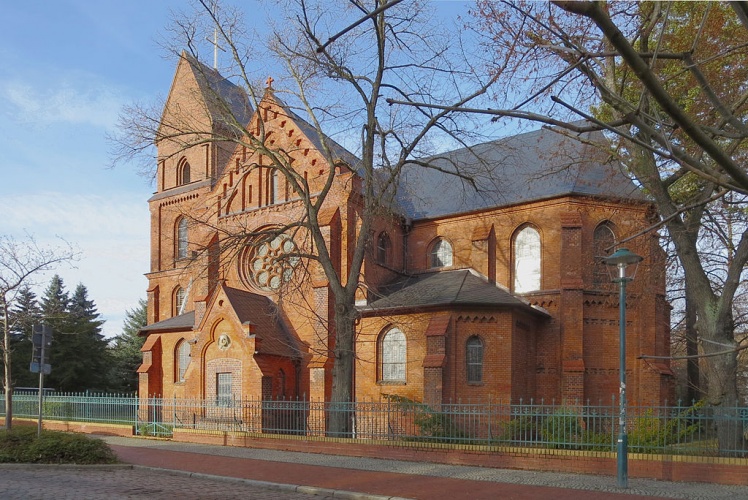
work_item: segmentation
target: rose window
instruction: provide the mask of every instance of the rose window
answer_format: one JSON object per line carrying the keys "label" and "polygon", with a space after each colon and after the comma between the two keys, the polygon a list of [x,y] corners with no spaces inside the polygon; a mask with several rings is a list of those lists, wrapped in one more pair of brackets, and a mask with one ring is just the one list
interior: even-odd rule
{"label": "rose window", "polygon": [[290,281],[293,274],[293,270],[299,261],[299,257],[294,255],[297,251],[296,245],[289,236],[281,234],[271,240],[248,246],[244,249],[241,260],[241,267],[240,271],[242,279],[245,283],[263,291],[277,291],[284,284]]}

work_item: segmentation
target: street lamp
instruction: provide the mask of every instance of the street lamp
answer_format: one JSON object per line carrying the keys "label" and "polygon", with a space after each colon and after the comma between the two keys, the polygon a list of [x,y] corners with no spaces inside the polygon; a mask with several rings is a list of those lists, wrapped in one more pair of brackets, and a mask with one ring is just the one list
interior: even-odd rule
{"label": "street lamp", "polygon": [[[626,296],[626,284],[634,279],[638,265],[644,258],[632,252],[625,248],[620,248],[610,256],[601,259],[609,267],[612,281],[620,284],[619,312],[619,376],[620,380],[619,393],[619,434],[617,442],[617,485],[621,488],[628,488],[628,440],[626,428],[626,387],[625,364],[625,352],[626,322],[625,318]],[[632,271],[626,273],[630,265],[633,265]]]}

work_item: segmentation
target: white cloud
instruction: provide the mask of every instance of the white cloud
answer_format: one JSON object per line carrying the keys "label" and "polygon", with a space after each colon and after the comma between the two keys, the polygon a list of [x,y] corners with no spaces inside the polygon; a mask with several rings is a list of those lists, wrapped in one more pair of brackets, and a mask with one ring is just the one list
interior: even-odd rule
{"label": "white cloud", "polygon": [[0,233],[23,237],[24,233],[30,233],[40,245],[60,246],[59,236],[81,251],[81,258],[73,267],[63,266],[37,280],[41,285],[36,294],[41,294],[54,272],[62,277],[71,294],[79,282],[87,287],[90,299],[94,300],[102,316],[107,322],[104,326],[104,334],[109,337],[120,333],[125,311],[135,307],[139,299],[146,297],[147,279],[143,276],[149,269],[150,221],[147,204],[137,195],[80,195],[55,192],[42,192],[24,195],[8,195],[0,198]]}
{"label": "white cloud", "polygon": [[9,195],[0,198],[0,213],[4,214],[0,227],[5,226],[12,230],[22,229],[34,233],[49,233],[71,238],[81,236],[95,240],[107,240],[120,235],[127,237],[139,235],[147,237],[149,218],[147,204],[138,194],[110,194],[106,195],[65,193],[50,191],[27,194]]}
{"label": "white cloud", "polygon": [[8,112],[18,120],[25,123],[47,125],[60,123],[92,125],[109,129],[114,126],[125,98],[113,88],[99,83],[90,77],[85,79],[59,80],[52,86],[45,87],[18,80],[8,81],[0,83],[0,100],[5,100],[10,107]]}

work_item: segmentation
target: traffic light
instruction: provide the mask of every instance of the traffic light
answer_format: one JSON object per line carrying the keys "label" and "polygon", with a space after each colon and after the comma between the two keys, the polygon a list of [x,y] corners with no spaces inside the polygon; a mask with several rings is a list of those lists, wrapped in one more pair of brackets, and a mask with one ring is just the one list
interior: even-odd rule
{"label": "traffic light", "polygon": [[33,373],[39,373],[40,371],[45,375],[51,374],[51,366],[49,363],[49,358],[53,336],[53,332],[52,328],[45,324],[33,326],[32,338],[33,348],[30,370]]}

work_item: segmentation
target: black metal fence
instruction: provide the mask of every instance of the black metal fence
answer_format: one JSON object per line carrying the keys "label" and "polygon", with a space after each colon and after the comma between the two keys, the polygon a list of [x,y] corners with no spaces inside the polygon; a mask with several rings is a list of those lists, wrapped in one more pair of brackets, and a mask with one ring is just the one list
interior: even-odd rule
{"label": "black metal fence", "polygon": [[[142,398],[119,395],[53,394],[44,397],[43,419],[50,420],[114,423],[132,425],[139,435],[171,435],[174,429],[184,429],[349,438],[361,440],[434,444],[531,447],[602,451],[615,451],[620,408],[615,401],[605,404],[576,404],[535,401],[444,404],[434,407],[405,399],[392,397],[379,401],[336,404],[321,401],[240,399],[219,401],[166,398]],[[747,456],[748,407],[714,409],[698,403],[688,406],[629,406],[626,416],[630,453],[657,453],[708,456]],[[38,399],[35,394],[14,394],[14,415],[18,417],[38,418]],[[335,433],[329,427],[331,412],[344,412],[348,426],[345,432]],[[0,400],[0,415],[4,414],[4,403]]]}

